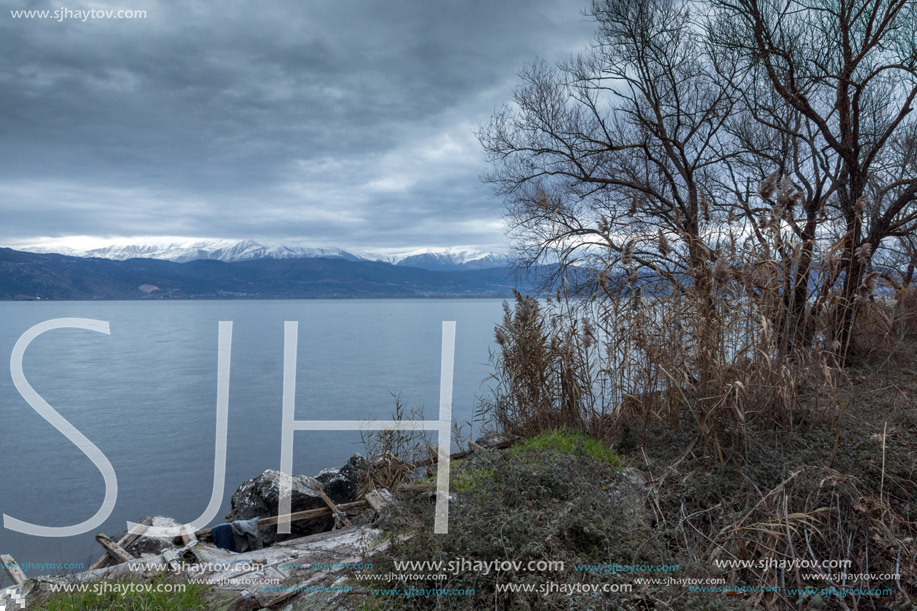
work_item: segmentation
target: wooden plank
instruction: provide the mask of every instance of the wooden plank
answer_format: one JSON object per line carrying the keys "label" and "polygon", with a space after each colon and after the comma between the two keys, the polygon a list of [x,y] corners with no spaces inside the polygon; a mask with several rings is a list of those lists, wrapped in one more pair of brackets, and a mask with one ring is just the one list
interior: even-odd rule
{"label": "wooden plank", "polygon": [[[317,518],[325,516],[332,515],[332,510],[327,507],[301,511],[289,514],[290,522],[294,522],[304,520]],[[359,509],[366,509],[368,505],[365,500],[361,500],[351,503],[338,505],[339,510],[343,511],[347,511]],[[259,527],[264,527],[277,525],[279,520],[277,516],[271,516],[271,517],[259,519]],[[198,538],[209,538],[211,535],[211,528],[196,531],[195,534]]]}
{"label": "wooden plank", "polygon": [[7,573],[15,584],[22,584],[28,579],[12,556],[3,554],[0,557],[0,564],[2,564]]}
{"label": "wooden plank", "polygon": [[312,483],[315,489],[335,516],[339,516],[346,526],[352,526],[352,524],[347,517],[324,491],[318,481],[313,479]]}
{"label": "wooden plank", "polygon": [[386,489],[377,489],[369,492],[365,495],[365,499],[369,503],[370,507],[378,513],[380,513],[384,507],[392,502],[392,494]]}
{"label": "wooden plank", "polygon": [[[292,522],[315,518],[329,515],[333,512],[328,507],[309,510],[290,514],[290,521]],[[337,507],[342,511],[348,511],[354,509],[364,509],[368,506],[366,502],[362,500],[352,503],[342,504]],[[279,520],[277,516],[270,517],[259,520],[259,526],[270,526],[277,525]]]}
{"label": "wooden plank", "polygon": [[132,561],[137,559],[133,556],[117,543],[102,533],[96,535],[96,540],[106,549],[110,556],[120,563]]}
{"label": "wooden plank", "polygon": [[[141,537],[146,530],[152,525],[153,521],[151,517],[147,517],[140,521],[136,533],[128,533],[117,542],[120,547],[125,548]],[[90,566],[88,570],[93,570],[111,565],[113,562],[112,558],[107,551],[97,561]]]}
{"label": "wooden plank", "polygon": [[[434,464],[438,461],[438,457],[435,453],[432,457],[413,463],[412,467],[415,468],[426,466]],[[497,449],[502,449],[507,448],[514,444],[512,440],[505,440],[494,444],[486,446],[486,450]],[[450,455],[450,460],[455,460],[465,458],[472,454],[474,450],[470,449],[462,451],[456,452]],[[478,445],[473,443],[469,444],[471,447]]]}
{"label": "wooden plank", "polygon": [[195,543],[197,542],[197,538],[192,530],[186,525],[182,526],[181,536],[182,544],[187,545],[193,542]]}

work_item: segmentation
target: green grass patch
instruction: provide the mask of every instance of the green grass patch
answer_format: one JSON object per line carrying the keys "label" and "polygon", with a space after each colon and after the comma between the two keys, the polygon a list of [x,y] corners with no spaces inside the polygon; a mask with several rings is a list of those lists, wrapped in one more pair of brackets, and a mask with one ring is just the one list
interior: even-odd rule
{"label": "green grass patch", "polygon": [[[456,611],[474,608],[557,611],[569,609],[653,609],[655,597],[635,591],[603,592],[599,590],[571,595],[559,592],[497,591],[497,586],[508,583],[540,585],[549,582],[594,584],[632,585],[633,574],[577,571],[575,565],[619,564],[624,565],[678,564],[683,572],[693,577],[709,569],[692,564],[690,558],[675,556],[653,527],[638,501],[631,500],[631,485],[616,467],[622,463],[616,454],[605,446],[570,431],[555,431],[500,452],[476,452],[452,466],[451,481],[453,490],[469,490],[450,504],[448,534],[434,534],[435,509],[429,495],[403,494],[379,525],[391,535],[392,546],[373,560],[375,573],[397,572],[393,562],[465,559],[491,562],[495,560],[518,562],[522,568],[505,568],[485,572],[471,568],[445,572],[445,579],[420,578],[405,585],[360,582],[366,589],[365,609],[404,610],[427,610],[434,601],[438,609]],[[444,596],[440,598],[371,596],[369,588],[405,587],[474,590],[470,596]],[[707,593],[695,594],[685,592],[673,609],[735,610],[746,601],[716,604]],[[541,560],[560,561],[563,566],[551,571],[526,570],[527,563]],[[672,587],[660,585],[652,591],[664,601],[672,597]]]}
{"label": "green grass patch", "polygon": [[585,456],[615,468],[620,468],[624,466],[622,459],[611,447],[596,439],[579,432],[568,429],[558,429],[543,433],[514,446],[510,450],[512,456],[521,457],[528,453],[547,450],[578,456]]}
{"label": "green grass patch", "polygon": [[85,592],[59,592],[51,595],[44,606],[50,611],[81,611],[87,609],[106,611],[191,611],[212,609],[210,591],[206,585],[180,582],[174,583],[158,578],[147,582],[126,579],[113,581],[104,581],[88,584]]}
{"label": "green grass patch", "polygon": [[457,492],[468,493],[481,489],[483,484],[488,480],[493,478],[495,474],[495,469],[481,469],[466,468],[457,471],[451,479],[450,487]]}

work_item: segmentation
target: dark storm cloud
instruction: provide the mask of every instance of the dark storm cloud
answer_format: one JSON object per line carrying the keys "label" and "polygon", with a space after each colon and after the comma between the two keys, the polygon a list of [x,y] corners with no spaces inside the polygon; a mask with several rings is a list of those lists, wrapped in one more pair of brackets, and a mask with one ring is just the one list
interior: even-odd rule
{"label": "dark storm cloud", "polygon": [[[13,19],[8,9],[0,17],[0,205],[3,216],[0,244],[23,243],[39,237],[159,235],[273,239],[355,247],[493,245],[500,241],[499,204],[477,178],[485,167],[472,131],[509,97],[521,65],[538,57],[557,58],[586,46],[592,33],[579,2],[538,0],[242,2],[114,2],[65,5],[70,9],[146,10],[146,19]],[[61,9],[61,3],[14,2],[9,9]]]}

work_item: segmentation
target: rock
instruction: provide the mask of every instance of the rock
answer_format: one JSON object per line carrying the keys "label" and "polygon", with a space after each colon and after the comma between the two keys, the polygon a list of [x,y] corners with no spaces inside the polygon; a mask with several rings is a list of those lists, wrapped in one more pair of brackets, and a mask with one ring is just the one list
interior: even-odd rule
{"label": "rock", "polygon": [[352,456],[343,467],[322,470],[315,478],[321,484],[324,491],[336,504],[349,503],[357,500],[357,493],[360,482],[368,467],[367,462],[358,452]]}
{"label": "rock", "polygon": [[[336,505],[355,501],[360,480],[367,467],[365,459],[360,454],[354,454],[343,467],[325,469],[314,478],[304,475],[292,475],[291,512],[327,507],[316,489],[316,481]],[[256,517],[264,518],[278,515],[281,471],[268,470],[259,476],[243,483],[232,496],[230,512],[226,516],[226,521],[244,520]],[[306,521],[292,522],[290,535],[279,535],[274,527],[261,528],[262,540],[266,546],[280,541],[330,530],[334,525],[334,518],[329,516]]]}
{"label": "rock", "polygon": [[620,471],[621,477],[630,485],[632,493],[636,495],[635,500],[643,501],[643,496],[647,490],[647,484],[646,475],[640,471],[632,467],[628,467]]}
{"label": "rock", "polygon": [[[267,469],[264,473],[243,483],[231,497],[231,509],[225,518],[227,522],[249,519],[255,517],[264,518],[278,515],[281,472]],[[296,512],[326,507],[325,503],[316,490],[313,478],[305,475],[292,475],[291,512]],[[291,535],[278,535],[275,526],[260,529],[265,546],[284,540],[330,530],[334,523],[331,515],[325,517],[291,523]]]}

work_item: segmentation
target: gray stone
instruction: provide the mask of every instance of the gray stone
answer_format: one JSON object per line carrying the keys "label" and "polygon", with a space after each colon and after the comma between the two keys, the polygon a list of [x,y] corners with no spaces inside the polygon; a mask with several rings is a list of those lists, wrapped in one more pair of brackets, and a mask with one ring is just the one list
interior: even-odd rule
{"label": "gray stone", "polygon": [[[360,479],[366,468],[366,461],[358,454],[354,454],[343,467],[324,470],[314,478],[304,475],[292,475],[291,509],[293,513],[327,506],[315,488],[316,480],[335,505],[355,501]],[[236,490],[231,499],[231,509],[225,518],[227,522],[250,519],[254,517],[264,518],[278,515],[281,471],[267,470],[262,474],[245,482]],[[334,527],[334,518],[329,516],[291,523],[291,534],[279,536],[275,526],[261,528],[262,540],[266,546],[280,541],[330,530]]]}
{"label": "gray stone", "polygon": [[[267,470],[259,476],[246,481],[236,490],[231,499],[231,509],[225,518],[227,522],[250,519],[255,517],[264,518],[278,515],[281,472],[274,470]],[[291,498],[291,513],[325,507],[325,502],[318,493],[311,477],[303,475],[294,475],[292,479]],[[276,526],[264,527],[260,529],[264,545],[270,545],[278,541],[304,536],[331,529],[334,523],[331,515],[311,520],[291,523],[291,534],[282,536],[276,532]]]}
{"label": "gray stone", "polygon": [[325,469],[315,476],[325,492],[336,504],[349,503],[357,500],[357,494],[360,482],[368,467],[367,462],[358,452],[352,456],[343,467]]}

